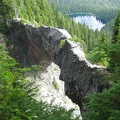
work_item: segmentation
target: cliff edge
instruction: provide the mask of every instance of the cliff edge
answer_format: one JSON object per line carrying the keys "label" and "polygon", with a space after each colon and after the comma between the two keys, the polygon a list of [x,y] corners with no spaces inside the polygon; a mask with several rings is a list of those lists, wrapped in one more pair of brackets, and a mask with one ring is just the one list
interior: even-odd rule
{"label": "cliff edge", "polygon": [[85,111],[85,108],[83,107],[83,103],[87,102],[87,100],[83,98],[88,94],[99,92],[100,92],[105,88],[108,86],[104,83],[102,79],[105,71],[105,67],[93,65],[88,61],[86,60],[85,55],[82,49],[79,44],[76,43],[71,41],[71,36],[66,30],[60,29],[44,26],[37,28],[30,25],[24,25],[17,21],[14,21],[9,27],[10,31],[8,35],[9,37],[10,42],[8,46],[8,47],[11,51],[12,56],[18,60],[21,64],[23,66],[29,66],[35,64],[43,66],[43,71],[45,71],[48,66],[53,62],[57,65],[58,65],[61,71],[59,76],[60,80],[64,81],[65,89],[65,94],[75,103],[79,105],[81,112]]}

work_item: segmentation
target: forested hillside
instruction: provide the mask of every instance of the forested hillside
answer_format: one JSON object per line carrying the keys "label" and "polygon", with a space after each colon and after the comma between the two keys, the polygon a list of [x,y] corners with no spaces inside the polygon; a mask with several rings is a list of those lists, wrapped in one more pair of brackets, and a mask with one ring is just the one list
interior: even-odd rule
{"label": "forested hillside", "polygon": [[107,69],[109,70],[109,74],[105,77],[105,80],[109,81],[109,83],[111,86],[111,88],[107,90],[103,91],[105,92],[95,94],[88,97],[86,97],[90,99],[90,101],[87,105],[87,108],[90,110],[86,113],[85,118],[85,120],[119,120],[120,118],[120,56],[119,58],[120,52],[120,13],[119,13],[116,18],[114,24],[113,28],[113,32],[112,36],[111,43],[106,43],[106,37],[104,36],[99,43],[92,52],[90,56],[95,63],[106,63],[107,61]]}
{"label": "forested hillside", "polygon": [[18,63],[17,63],[15,59],[14,59],[9,56],[7,51],[5,50],[6,48],[0,44],[0,120],[68,120],[66,119],[73,120],[77,120],[80,118],[73,118],[72,115],[73,109],[67,110],[65,108],[52,105],[52,101],[50,105],[45,102],[41,101],[37,101],[35,98],[38,91],[37,86],[35,88],[34,83],[35,82],[31,82],[27,80],[26,81],[24,74],[30,70],[36,70],[41,67],[37,66],[33,66],[32,68],[20,68]]}
{"label": "forested hillside", "polygon": [[[90,52],[87,56],[93,63],[101,65],[105,65],[107,69],[109,74],[104,78],[109,84],[109,89],[104,91],[101,93],[96,93],[91,96],[87,97],[90,101],[86,106],[88,110],[85,115],[83,120],[120,120],[120,12],[116,17],[115,21],[113,21],[114,25],[112,31],[112,36],[111,41],[105,33],[100,33],[98,30],[94,31],[88,28],[87,26],[75,23],[71,18],[70,20],[67,16],[63,16],[57,9],[54,5],[50,5],[47,0],[0,0],[0,34],[7,35],[9,31],[8,27],[11,20],[16,19],[25,24],[30,24],[37,27],[41,25],[46,25],[66,29],[73,36],[73,40],[79,42],[83,45],[83,49],[87,52]],[[30,68],[24,69],[19,68],[20,65],[12,58],[9,55],[7,51],[6,53],[6,48],[2,46],[0,49],[0,120],[76,120],[80,118],[73,118],[72,115],[73,110],[67,111],[63,108],[57,108],[59,107],[49,105],[43,102],[38,102],[33,98],[37,90],[30,82],[25,80],[24,72],[31,70]],[[79,13],[83,12],[87,13],[89,12],[95,14],[98,18],[102,19],[106,22],[113,20],[114,17],[115,19],[116,14],[119,9],[120,5],[120,0],[50,0],[58,6],[59,10],[63,12],[64,14]],[[9,42],[9,40],[6,40],[6,46]],[[85,75],[89,75],[89,73],[85,73]]]}
{"label": "forested hillside", "polygon": [[[28,70],[36,70],[40,68],[39,66],[34,66],[31,68],[20,68],[21,64],[20,66],[16,61],[16,60],[10,57],[10,52],[6,51],[6,47],[10,42],[7,38],[6,35],[8,35],[9,30],[8,26],[10,21],[12,22],[13,18],[16,19],[21,20],[19,21],[26,24],[31,24],[34,26],[38,26],[43,24],[46,25],[50,25],[58,27],[58,24],[61,29],[60,23],[62,18],[69,22],[70,25],[73,22],[68,20],[68,18],[64,18],[62,14],[55,10],[56,14],[56,17],[53,13],[53,11],[47,1],[43,0],[34,0],[36,1],[28,0],[13,0],[1,0],[0,3],[0,120],[53,120],[65,120],[67,119],[72,120],[76,119],[76,120],[80,119],[78,117],[74,118],[73,117],[73,109],[69,110],[66,110],[65,108],[52,105],[52,100],[50,105],[44,102],[40,101],[36,101],[35,96],[38,90],[38,89],[34,87],[34,83],[29,81],[25,79],[25,73],[27,72],[31,72]],[[5,45],[1,44],[3,40],[6,41],[6,46]],[[59,16],[59,21],[55,20],[57,20]],[[51,24],[54,23],[55,25]]]}
{"label": "forested hillside", "polygon": [[53,3],[54,3],[62,13],[66,14],[77,13],[91,13],[96,15],[97,17],[105,22],[108,22],[114,18],[115,18],[115,16],[117,12],[119,9],[120,5],[120,1],[118,0],[50,0],[52,4]]}
{"label": "forested hillside", "polygon": [[93,49],[94,45],[98,40],[100,36],[100,31],[99,33],[97,29],[95,32],[87,27],[87,26],[75,23],[71,18],[70,20],[67,16],[63,16],[57,9],[53,4],[51,7],[47,1],[48,0],[33,0],[35,1],[27,0],[14,0],[16,1],[8,0],[2,0],[0,3],[1,8],[0,9],[0,13],[2,16],[2,24],[0,24],[1,26],[2,32],[3,30],[2,26],[6,23],[4,23],[5,19],[11,18],[12,17],[17,18],[21,18],[21,22],[36,25],[34,26],[46,25],[55,27],[62,28],[66,29],[72,35],[74,40],[76,41],[80,41],[83,43],[84,47],[84,49],[86,52]]}
{"label": "forested hillside", "polygon": [[[104,65],[106,66],[109,73],[104,79],[106,81],[110,84],[111,88],[100,93],[93,94],[89,96],[85,97],[90,100],[90,102],[86,104],[86,106],[88,110],[83,117],[83,120],[119,120],[120,118],[120,60],[119,56],[120,52],[120,12],[117,16],[115,20],[115,17],[118,10],[119,12],[120,5],[120,1],[118,0],[70,0],[56,0],[58,1],[50,0],[53,2],[58,6],[59,10],[63,12],[64,14],[79,13],[90,13],[94,14],[99,18],[107,22],[107,31],[111,29],[112,31],[112,36],[111,40],[108,40],[106,35],[104,33],[101,37],[97,43],[94,49],[87,55],[88,59],[97,64]],[[110,27],[112,23],[113,27]]]}

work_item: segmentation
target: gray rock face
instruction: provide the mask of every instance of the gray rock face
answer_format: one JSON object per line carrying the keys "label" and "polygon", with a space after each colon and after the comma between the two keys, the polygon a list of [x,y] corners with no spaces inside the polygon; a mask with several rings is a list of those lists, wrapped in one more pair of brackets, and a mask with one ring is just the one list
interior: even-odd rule
{"label": "gray rock face", "polygon": [[103,74],[104,76],[105,67],[101,67],[99,66],[93,65],[88,61],[86,59],[83,51],[81,47],[77,44],[69,40],[71,37],[69,33],[67,31],[55,28],[48,27],[42,26],[40,28],[36,28],[32,26],[28,25],[24,25],[18,22],[14,22],[11,27],[10,30],[9,36],[11,41],[12,51],[12,55],[24,66],[29,66],[33,64],[43,65],[44,70],[52,61],[60,67],[61,71],[59,78],[65,82],[65,93],[74,103],[78,104],[82,112],[86,110],[83,107],[83,103],[87,102],[87,100],[83,98],[88,94],[91,93],[101,92],[104,88],[108,87],[107,86],[102,80]]}

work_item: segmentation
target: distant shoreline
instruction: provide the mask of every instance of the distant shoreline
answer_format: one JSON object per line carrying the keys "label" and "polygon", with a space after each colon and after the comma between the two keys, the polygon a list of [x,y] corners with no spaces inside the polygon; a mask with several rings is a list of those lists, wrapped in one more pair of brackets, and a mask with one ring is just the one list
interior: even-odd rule
{"label": "distant shoreline", "polygon": [[69,13],[71,14],[67,14],[65,15],[72,16],[83,16],[81,15],[85,16],[87,15],[90,16],[95,16],[95,14],[89,13]]}
{"label": "distant shoreline", "polygon": [[102,23],[106,24],[105,20],[102,19],[97,17],[95,14],[89,13],[72,13],[68,14],[65,14],[71,18],[77,17],[80,16],[92,16],[96,17],[96,19],[101,21]]}

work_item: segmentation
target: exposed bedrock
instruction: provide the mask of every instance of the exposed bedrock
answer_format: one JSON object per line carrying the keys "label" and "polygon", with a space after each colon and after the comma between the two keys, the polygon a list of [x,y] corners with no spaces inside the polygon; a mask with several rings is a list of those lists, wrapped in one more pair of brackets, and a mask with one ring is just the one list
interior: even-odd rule
{"label": "exposed bedrock", "polygon": [[87,94],[92,93],[101,92],[104,88],[108,87],[107,86],[102,80],[105,70],[105,67],[101,67],[99,66],[93,65],[88,61],[86,60],[85,55],[80,45],[74,42],[70,41],[71,37],[71,35],[65,30],[63,30],[55,28],[43,26],[39,27],[41,28],[36,28],[32,26],[28,25],[24,25],[18,22],[14,22],[10,28],[9,39],[10,37],[11,42],[9,46],[12,51],[12,55],[24,66],[29,66],[33,64],[42,65],[44,69],[48,67],[51,62],[53,62],[59,66],[61,70],[61,72],[59,78],[65,82],[65,93],[74,103],[78,104],[82,112],[86,110],[83,107],[83,103],[87,102],[84,98]]}

